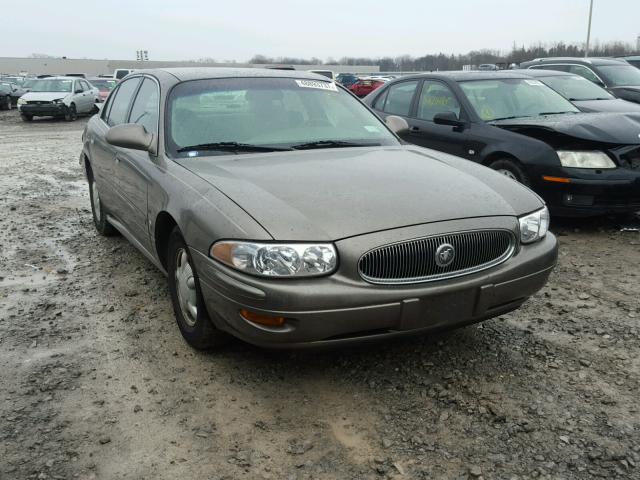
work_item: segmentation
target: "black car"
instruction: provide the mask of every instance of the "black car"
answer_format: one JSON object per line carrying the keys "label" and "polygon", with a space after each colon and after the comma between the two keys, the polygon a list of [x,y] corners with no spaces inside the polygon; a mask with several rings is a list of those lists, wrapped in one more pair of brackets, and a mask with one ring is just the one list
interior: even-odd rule
{"label": "black car", "polygon": [[365,98],[365,102],[384,118],[390,115],[399,115],[407,120],[410,129],[401,135],[406,141],[481,163],[529,186],[544,198],[552,211],[560,216],[590,216],[611,213],[625,213],[640,210],[640,114],[598,113],[583,113],[559,94],[538,80],[525,75],[509,72],[447,72],[407,76],[388,83]]}
{"label": "black car", "polygon": [[514,70],[515,73],[521,73],[537,79],[544,83],[570,101],[582,112],[640,112],[640,104],[617,98],[610,94],[607,90],[579,75],[560,71],[533,69],[526,70]]}
{"label": "black car", "polygon": [[0,81],[0,108],[9,110],[16,106],[19,97],[26,93],[25,90],[18,86],[17,84],[3,81]]}
{"label": "black car", "polygon": [[543,58],[521,63],[520,67],[524,69],[543,69],[569,72],[580,75],[606,89],[616,97],[630,101],[640,103],[640,71],[624,60],[612,58],[591,58],[560,57],[556,58]]}

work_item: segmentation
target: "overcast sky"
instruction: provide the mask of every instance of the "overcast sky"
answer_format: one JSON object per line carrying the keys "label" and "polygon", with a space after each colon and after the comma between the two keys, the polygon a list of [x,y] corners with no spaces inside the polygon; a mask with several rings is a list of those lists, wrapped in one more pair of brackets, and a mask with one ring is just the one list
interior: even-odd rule
{"label": "overcast sky", "polygon": [[[470,50],[485,48],[508,50],[514,41],[519,45],[554,41],[585,42],[589,0],[404,0],[400,1],[316,0],[182,0],[167,2],[160,0],[109,0],[104,2],[32,0],[18,8],[11,21],[4,21],[0,33],[0,56],[27,56],[35,52],[75,58],[135,59],[136,49],[147,49],[151,60],[185,60],[211,57],[219,61],[230,60],[245,61],[254,55],[335,58],[346,56],[396,56],[406,54],[417,56],[428,53],[465,53]],[[603,42],[616,40],[634,43],[640,32],[640,0],[594,0],[592,39]]]}

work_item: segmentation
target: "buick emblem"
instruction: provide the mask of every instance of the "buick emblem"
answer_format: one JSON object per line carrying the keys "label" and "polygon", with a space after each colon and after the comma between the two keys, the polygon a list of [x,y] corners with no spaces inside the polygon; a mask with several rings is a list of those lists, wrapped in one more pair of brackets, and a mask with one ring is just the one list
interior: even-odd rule
{"label": "buick emblem", "polygon": [[455,251],[454,247],[450,244],[444,243],[437,248],[435,255],[435,260],[436,264],[440,267],[446,267],[450,265],[453,261],[455,257]]}

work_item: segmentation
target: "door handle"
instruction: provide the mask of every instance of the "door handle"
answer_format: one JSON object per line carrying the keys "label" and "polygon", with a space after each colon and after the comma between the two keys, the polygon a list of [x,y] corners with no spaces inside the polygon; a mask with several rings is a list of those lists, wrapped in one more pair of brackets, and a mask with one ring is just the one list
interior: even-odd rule
{"label": "door handle", "polygon": [[118,164],[119,164],[121,160],[120,157],[116,156],[115,159],[115,163]]}

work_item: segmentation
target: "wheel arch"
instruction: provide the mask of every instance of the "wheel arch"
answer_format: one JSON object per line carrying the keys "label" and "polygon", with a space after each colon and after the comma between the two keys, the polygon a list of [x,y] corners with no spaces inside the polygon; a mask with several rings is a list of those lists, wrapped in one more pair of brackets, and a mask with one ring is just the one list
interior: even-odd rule
{"label": "wheel arch", "polygon": [[522,166],[522,162],[514,155],[510,153],[503,151],[494,151],[485,156],[481,163],[485,166],[489,166],[494,161],[502,159],[511,160]]}
{"label": "wheel arch", "polygon": [[167,269],[167,250],[170,234],[177,225],[177,223],[172,215],[164,209],[157,214],[154,227],[154,243],[157,257],[165,270]]}

